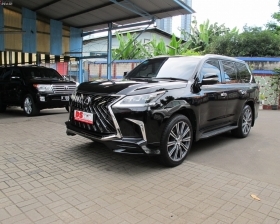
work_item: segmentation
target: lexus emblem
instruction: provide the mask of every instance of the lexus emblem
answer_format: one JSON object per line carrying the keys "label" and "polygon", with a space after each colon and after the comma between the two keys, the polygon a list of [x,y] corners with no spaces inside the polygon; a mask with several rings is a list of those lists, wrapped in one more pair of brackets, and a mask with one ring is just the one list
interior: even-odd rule
{"label": "lexus emblem", "polygon": [[85,106],[86,105],[89,105],[91,101],[91,97],[89,95],[84,101]]}

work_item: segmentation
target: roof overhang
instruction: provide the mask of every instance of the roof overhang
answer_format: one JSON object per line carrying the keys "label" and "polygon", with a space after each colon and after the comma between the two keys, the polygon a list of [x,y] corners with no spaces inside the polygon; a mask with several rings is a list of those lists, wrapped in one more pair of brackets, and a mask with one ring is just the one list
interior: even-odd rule
{"label": "roof overhang", "polygon": [[121,26],[126,24],[137,23],[154,19],[160,19],[174,16],[194,13],[195,11],[190,7],[180,0],[101,0],[40,0],[13,0],[13,5],[20,7],[24,7],[36,12],[40,15],[49,18],[60,21],[69,26],[83,29],[84,32],[107,28],[109,23],[113,23]]}

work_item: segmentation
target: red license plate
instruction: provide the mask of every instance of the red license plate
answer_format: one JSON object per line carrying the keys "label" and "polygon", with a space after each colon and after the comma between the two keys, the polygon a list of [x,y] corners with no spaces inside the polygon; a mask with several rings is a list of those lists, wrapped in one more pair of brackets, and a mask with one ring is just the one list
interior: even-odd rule
{"label": "red license plate", "polygon": [[90,124],[93,124],[93,114],[91,113],[81,111],[77,110],[74,110],[74,119],[78,121]]}

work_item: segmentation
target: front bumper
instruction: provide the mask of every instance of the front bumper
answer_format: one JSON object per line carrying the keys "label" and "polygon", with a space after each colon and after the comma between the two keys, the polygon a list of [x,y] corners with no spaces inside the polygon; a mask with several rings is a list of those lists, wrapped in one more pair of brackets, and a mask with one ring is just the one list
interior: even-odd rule
{"label": "front bumper", "polygon": [[41,109],[48,108],[54,108],[65,107],[69,106],[69,98],[70,98],[69,94],[37,94],[36,100],[37,104]]}
{"label": "front bumper", "polygon": [[[115,152],[119,153],[132,154],[138,154],[157,155],[161,153],[157,147],[148,146],[146,137],[144,134],[143,138],[128,138],[118,137],[118,135],[112,134],[113,135],[99,136],[94,135],[88,131],[78,127],[74,126],[69,122],[71,121],[66,121],[68,122],[65,122],[67,128],[66,133],[66,134],[71,136],[76,135],[76,134],[92,140],[95,141],[99,142],[105,145],[110,149]],[[142,125],[142,127],[143,128],[139,127],[145,129]]]}

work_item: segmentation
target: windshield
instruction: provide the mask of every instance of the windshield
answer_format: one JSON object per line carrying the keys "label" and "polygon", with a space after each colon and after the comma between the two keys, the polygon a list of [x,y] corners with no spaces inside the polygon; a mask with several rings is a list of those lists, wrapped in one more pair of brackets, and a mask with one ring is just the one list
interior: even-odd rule
{"label": "windshield", "polygon": [[28,69],[24,69],[25,78],[28,79],[63,79],[63,78],[57,71],[53,69],[43,68],[26,68]]}
{"label": "windshield", "polygon": [[193,77],[193,73],[201,58],[197,57],[174,57],[168,58],[164,57],[162,58],[148,59],[139,65],[126,76],[126,79],[145,78],[174,78],[188,80],[192,77]]}

